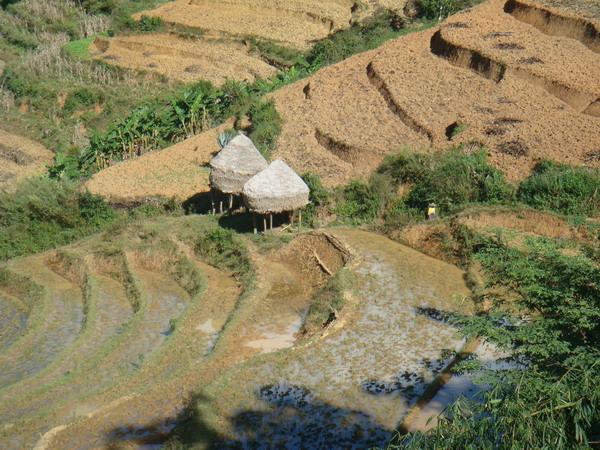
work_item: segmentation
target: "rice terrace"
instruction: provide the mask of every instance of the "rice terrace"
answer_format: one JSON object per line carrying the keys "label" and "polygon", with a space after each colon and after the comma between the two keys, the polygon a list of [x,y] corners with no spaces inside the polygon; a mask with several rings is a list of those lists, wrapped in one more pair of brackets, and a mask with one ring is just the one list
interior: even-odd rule
{"label": "rice terrace", "polygon": [[600,7],[592,0],[0,0],[0,448],[9,450],[118,449],[592,449],[600,447]]}

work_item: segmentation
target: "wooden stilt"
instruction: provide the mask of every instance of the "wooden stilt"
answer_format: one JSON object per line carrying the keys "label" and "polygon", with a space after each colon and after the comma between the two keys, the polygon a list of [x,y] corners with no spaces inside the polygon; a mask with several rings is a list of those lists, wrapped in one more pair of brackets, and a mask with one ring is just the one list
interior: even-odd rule
{"label": "wooden stilt", "polygon": [[288,218],[291,226],[293,226],[294,219],[294,215],[293,211],[290,211],[288,214]]}
{"label": "wooden stilt", "polygon": [[270,229],[272,232],[273,228],[273,215],[271,214],[269,214],[270,225]]}
{"label": "wooden stilt", "polygon": [[257,230],[256,215],[255,213],[252,213],[253,226],[253,230],[255,235],[257,234]]}
{"label": "wooden stilt", "polygon": [[221,199],[219,203],[219,209],[221,215],[223,212],[223,202]]}
{"label": "wooden stilt", "polygon": [[267,231],[267,220],[266,216],[263,216],[263,232],[266,233]]}
{"label": "wooden stilt", "polygon": [[233,196],[231,193],[229,196],[229,210],[231,211],[233,207]]}
{"label": "wooden stilt", "polygon": [[211,202],[211,213],[213,216],[216,212],[215,208],[214,191],[212,188],[210,192]]}

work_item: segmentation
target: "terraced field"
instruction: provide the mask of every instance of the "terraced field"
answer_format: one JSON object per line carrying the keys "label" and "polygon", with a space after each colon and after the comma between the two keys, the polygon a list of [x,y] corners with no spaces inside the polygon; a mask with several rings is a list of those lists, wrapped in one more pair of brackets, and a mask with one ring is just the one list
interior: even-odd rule
{"label": "terraced field", "polygon": [[299,48],[306,48],[310,43],[328,36],[331,32],[347,27],[352,17],[353,0],[335,0],[321,1],[317,0],[301,1],[269,0],[250,1],[244,0],[177,0],[160,6],[153,10],[140,13],[134,17],[138,19],[143,15],[151,17],[159,17],[166,22],[174,23],[239,37],[252,36],[293,46]]}
{"label": "terraced field", "polygon": [[[451,17],[438,28],[400,38],[384,45],[373,52],[362,54],[319,72],[310,78],[277,92],[273,97],[286,123],[274,156],[287,160],[296,170],[317,172],[331,185],[369,173],[388,152],[404,147],[441,149],[453,145],[475,141],[482,143],[490,150],[490,159],[514,181],[526,176],[535,162],[542,158],[579,165],[599,166],[600,122],[596,109],[600,93],[600,60],[589,44],[575,38],[547,34],[505,10],[507,3],[502,0],[491,0],[475,8]],[[582,21],[578,26],[585,32],[588,22]]]}
{"label": "terraced field", "polygon": [[[96,448],[135,447],[163,442],[175,425],[196,409],[205,419],[194,443],[201,446],[216,440],[225,445],[252,441],[250,430],[255,427],[261,441],[276,442],[284,435],[323,444],[329,448],[344,448],[354,438],[357,444],[373,445],[385,442],[419,396],[463,344],[453,328],[444,322],[440,311],[473,312],[461,271],[376,235],[360,231],[338,230],[333,234],[307,233],[271,250],[259,250],[248,240],[255,281],[250,290],[228,273],[206,264],[194,250],[196,238],[216,225],[207,217],[192,216],[139,224],[42,255],[10,261],[3,269],[0,284],[2,320],[12,323],[13,340],[1,342],[2,385],[0,389],[1,448]],[[316,291],[343,266],[357,282],[341,315],[321,333],[299,341],[298,333]]]}
{"label": "terraced field", "polygon": [[267,78],[275,73],[276,69],[257,57],[250,54],[248,48],[238,41],[188,37],[165,33],[167,34],[148,34],[116,37],[104,39],[98,37],[91,47],[93,57],[107,63],[130,69],[151,71],[182,82],[190,82],[200,80],[207,80],[219,85],[228,79],[252,82],[257,78]]}
{"label": "terraced field", "polygon": [[43,173],[46,165],[51,163],[53,159],[53,153],[41,145],[26,138],[19,136],[0,130],[0,190],[13,190],[16,185],[19,181],[37,174]]}
{"label": "terraced field", "polygon": [[[488,149],[490,160],[513,181],[524,179],[539,160],[548,159],[569,164],[600,167],[600,118],[598,110],[600,95],[600,60],[596,54],[598,19],[590,11],[564,22],[562,17],[574,17],[572,9],[548,8],[548,21],[563,24],[547,28],[520,12],[512,1],[490,0],[477,7],[451,17],[436,28],[402,37],[380,47],[319,71],[311,77],[279,90],[271,95],[285,123],[273,157],[283,159],[299,173],[310,172],[319,174],[327,186],[337,186],[353,178],[368,176],[388,154],[406,147],[425,152],[440,150],[460,144],[481,143]],[[180,155],[204,155],[201,165],[217,146],[211,140],[217,130],[187,140],[139,161],[130,161],[95,175],[88,188],[101,195],[139,202],[161,190],[167,197],[186,198],[208,190],[205,173],[195,186],[187,182],[184,168],[171,168]],[[164,182],[168,179],[178,180],[176,193]],[[547,8],[545,4],[528,1],[535,8]]]}

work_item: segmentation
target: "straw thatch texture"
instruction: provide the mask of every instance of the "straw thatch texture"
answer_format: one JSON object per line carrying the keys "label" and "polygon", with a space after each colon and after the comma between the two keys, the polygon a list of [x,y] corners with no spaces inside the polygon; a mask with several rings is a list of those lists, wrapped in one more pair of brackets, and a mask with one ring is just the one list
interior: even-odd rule
{"label": "straw thatch texture", "polygon": [[244,200],[249,210],[262,214],[289,211],[302,208],[309,203],[309,188],[299,176],[288,166],[282,160],[275,160],[267,168],[250,179],[244,187],[243,192]]}
{"label": "straw thatch texture", "polygon": [[224,147],[210,162],[211,170],[210,179],[211,187],[220,191],[226,194],[241,194],[245,183],[252,177],[268,166],[267,162],[249,138],[242,134],[239,134]]}

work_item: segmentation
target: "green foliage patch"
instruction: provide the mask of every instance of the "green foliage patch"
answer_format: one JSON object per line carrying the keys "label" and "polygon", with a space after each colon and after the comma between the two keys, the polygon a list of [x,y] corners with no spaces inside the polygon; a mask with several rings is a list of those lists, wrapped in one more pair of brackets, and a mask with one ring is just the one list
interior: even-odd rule
{"label": "green foliage patch", "polygon": [[546,209],[568,215],[593,216],[600,215],[600,170],[569,166],[546,161],[538,164],[531,176],[522,182],[518,191],[518,199],[534,208]]}
{"label": "green foliage patch", "polygon": [[0,193],[0,260],[37,252],[62,245],[100,230],[104,226],[117,220],[117,213],[99,197],[79,191],[75,183],[58,181],[40,177],[28,181],[20,185],[15,193]]}
{"label": "green foliage patch", "polygon": [[509,314],[502,301],[498,301],[489,315],[459,318],[456,322],[468,336],[481,336],[510,351],[521,367],[488,373],[486,379],[491,388],[483,396],[483,402],[459,401],[447,411],[436,428],[427,434],[417,433],[410,434],[392,448],[427,449],[440,448],[481,448],[500,449],[533,448],[556,449],[591,448],[591,442],[600,431],[600,392],[597,388],[600,375],[600,267],[588,257],[564,255],[558,243],[547,239],[531,239],[525,251],[509,247],[497,240],[489,240],[473,254],[485,269],[490,287],[501,286],[517,294],[518,313]]}

